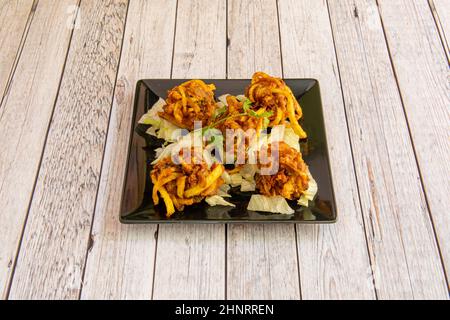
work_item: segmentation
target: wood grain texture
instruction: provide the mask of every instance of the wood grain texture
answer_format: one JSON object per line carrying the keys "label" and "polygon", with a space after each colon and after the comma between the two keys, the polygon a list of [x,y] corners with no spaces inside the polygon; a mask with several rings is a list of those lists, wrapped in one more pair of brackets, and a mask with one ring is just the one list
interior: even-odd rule
{"label": "wood grain texture", "polygon": [[28,208],[45,141],[47,130],[56,97],[71,34],[71,30],[66,26],[67,22],[66,10],[67,6],[76,4],[76,0],[55,1],[45,0],[39,4],[29,31],[28,40],[25,44],[11,86],[0,110],[0,178],[0,221],[0,244],[0,288],[2,297],[6,297],[8,284],[14,264],[16,254]]}
{"label": "wood grain texture", "polygon": [[382,299],[392,298],[399,299],[448,299],[447,287],[432,226],[423,191],[394,74],[392,69],[380,19],[375,1],[339,1],[331,0],[329,5],[346,109],[367,236],[378,297]]}
{"label": "wood grain texture", "polygon": [[51,125],[35,190],[30,207],[28,220],[24,233],[10,295],[11,299],[77,299],[79,296],[91,225],[98,185],[111,104],[122,40],[127,4],[127,0],[109,0],[105,1],[83,1],[80,8],[81,16],[79,27],[74,32],[63,78]]}
{"label": "wood grain texture", "polygon": [[[159,225],[153,295],[154,299],[225,299],[225,229],[223,225]],[[222,0],[187,0],[178,2],[178,6],[175,45],[172,78],[224,78],[226,70],[226,2]]]}
{"label": "wood grain texture", "polygon": [[[280,225],[229,225],[228,230],[227,257],[227,298],[232,299],[300,299],[300,294],[295,232],[294,225]],[[249,78],[257,71],[264,71],[276,76],[282,76],[279,32],[276,0],[251,1],[231,0],[228,7],[228,35],[230,43],[228,54],[228,73],[231,78]]]}
{"label": "wood grain texture", "polygon": [[175,224],[173,225],[160,225],[159,230],[155,272],[153,298],[157,300],[162,299],[193,299],[197,300],[212,299],[225,299],[225,233],[223,225],[203,225]]}
{"label": "wood grain texture", "polygon": [[226,74],[226,1],[222,0],[207,1],[205,0],[188,0],[186,1],[179,1],[177,17],[176,34],[174,49],[173,69],[172,78],[224,78]]}
{"label": "wood grain texture", "polygon": [[371,282],[372,276],[368,253],[351,150],[336,58],[332,34],[326,1],[308,0],[280,0],[279,4],[280,26],[284,73],[285,78],[317,78],[320,84],[333,182],[339,221],[333,225],[297,225],[298,246],[302,295],[303,299],[375,299],[375,292]]}
{"label": "wood grain texture", "polygon": [[282,75],[281,66],[281,56],[279,44],[279,36],[276,0],[256,0],[258,1],[228,0],[228,37],[229,41],[228,52],[228,78],[232,79],[239,78],[250,78],[256,70],[263,70],[267,73],[280,76]]}
{"label": "wood grain texture", "polygon": [[[449,55],[450,0],[303,0],[131,0],[127,11],[126,0],[82,1],[80,29],[76,29],[70,46],[72,20],[79,0],[40,1],[25,0],[0,0],[0,222],[0,298],[9,298],[156,299],[276,298],[283,299],[342,299],[403,298],[448,299],[448,285],[441,262],[449,271],[450,251],[448,203],[449,183]],[[135,86],[140,78],[170,78],[173,53],[173,78],[225,78],[248,78],[256,69],[287,77],[313,77],[320,80],[339,219],[336,225],[318,226],[217,225],[123,226],[118,221]],[[175,35],[175,23],[177,2],[179,9]],[[281,49],[278,31],[278,22],[281,28]],[[17,258],[23,230],[23,243]]]}
{"label": "wood grain texture", "polygon": [[231,299],[273,299],[292,300],[300,298],[300,293],[298,273],[298,266],[294,225],[268,225],[264,224],[248,225],[228,225],[228,233],[227,256],[228,260],[227,297]]}
{"label": "wood grain texture", "polygon": [[431,13],[425,0],[415,1],[397,0],[393,1],[378,1],[382,20],[385,28],[386,36],[404,105],[428,202],[448,276],[450,272],[450,206],[448,202],[450,191],[450,124],[450,71],[447,59],[441,45],[438,32]]}
{"label": "wood grain texture", "polygon": [[32,15],[32,10],[33,0],[4,0],[0,2],[0,49],[0,102],[2,99],[5,91],[12,71],[17,60],[20,55],[20,49],[23,42],[21,41],[27,30],[27,23]]}
{"label": "wood grain texture", "polygon": [[429,0],[429,4],[433,14],[436,24],[440,34],[442,44],[446,53],[448,59],[450,62],[450,44],[449,46],[450,40],[450,1],[446,0]]}
{"label": "wood grain texture", "polygon": [[81,298],[86,299],[150,299],[152,294],[153,274],[157,225],[137,226],[122,225],[119,221],[120,205],[126,163],[135,87],[138,80],[146,78],[170,78],[176,6],[176,1],[159,0],[155,1],[140,0],[130,2],[120,65],[114,98],[97,202],[92,233],[93,244],[88,256]]}

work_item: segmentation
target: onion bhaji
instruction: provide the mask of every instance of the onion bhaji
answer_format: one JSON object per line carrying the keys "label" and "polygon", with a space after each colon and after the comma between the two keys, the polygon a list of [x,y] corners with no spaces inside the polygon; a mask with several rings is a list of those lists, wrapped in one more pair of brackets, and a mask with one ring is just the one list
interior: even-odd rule
{"label": "onion bhaji", "polygon": [[210,168],[203,159],[201,150],[192,148],[189,153],[187,149],[182,149],[176,162],[180,164],[175,164],[170,156],[159,161],[153,168],[150,175],[153,185],[152,199],[155,205],[159,204],[158,192],[165,204],[167,218],[175,213],[175,210],[182,211],[185,207],[202,201],[205,197],[216,194],[218,189],[223,183],[221,176],[225,169],[222,164],[214,163]]}
{"label": "onion bhaji", "polygon": [[253,76],[250,86],[246,89],[246,95],[252,103],[255,111],[262,109],[265,111],[272,111],[273,115],[269,118],[270,122],[269,125],[270,127],[282,124],[288,119],[293,130],[299,137],[303,139],[307,137],[305,132],[297,121],[302,117],[302,110],[298,102],[295,98],[292,92],[282,79],[270,76],[262,72],[256,72]]}
{"label": "onion bhaji", "polygon": [[159,116],[180,127],[185,129],[192,130],[194,129],[194,121],[202,121],[202,126],[206,126],[210,124],[212,120],[216,106],[214,95],[215,86],[212,84],[207,85],[202,80],[190,80],[172,89],[168,93],[168,97],[166,100],[166,104],[163,108],[163,112],[158,113]]}
{"label": "onion bhaji", "polygon": [[[302,117],[302,110],[291,90],[282,79],[270,76],[262,72],[257,72],[253,76],[250,86],[246,90],[247,101],[241,101],[231,95],[227,96],[227,107],[216,116],[216,103],[214,97],[215,86],[206,84],[200,80],[187,81],[169,91],[163,111],[158,113],[161,117],[182,128],[194,130],[194,121],[201,121],[202,125],[218,129],[225,137],[228,129],[243,130],[245,139],[238,138],[238,142],[233,141],[236,150],[241,150],[235,145],[244,142],[243,157],[247,160],[246,148],[252,144],[264,128],[280,125],[290,126],[301,139],[308,137],[298,122]],[[220,186],[224,183],[222,175],[225,171],[224,165],[217,163],[209,166],[203,157],[202,148],[191,147],[180,150],[177,161],[170,156],[162,159],[154,165],[150,174],[153,185],[152,198],[156,206],[162,198],[165,205],[167,218],[171,216],[177,211],[182,211],[184,207],[200,202],[208,196],[216,195]],[[272,159],[274,145],[269,145],[266,153],[270,160],[265,165],[261,160],[262,150],[258,151],[260,155],[259,170],[255,177],[256,187],[263,196],[281,196],[290,200],[299,199],[308,188],[309,182],[308,169],[300,152],[281,141],[277,143],[278,151],[276,158]],[[239,171],[242,165],[238,162],[230,173]],[[276,168],[271,176],[263,171]],[[234,157],[239,158],[238,153],[234,152]]]}
{"label": "onion bhaji", "polygon": [[[292,200],[300,198],[303,192],[308,189],[309,179],[307,172],[307,167],[304,161],[303,161],[301,153],[283,142],[279,142],[278,148],[279,148],[278,156],[279,162],[278,172],[272,175],[264,175],[258,174],[256,178],[256,188],[259,189],[260,193],[266,196],[281,196],[287,199]],[[259,165],[260,167],[266,167],[266,168],[274,164],[270,162],[266,165]],[[270,157],[272,148],[269,144],[268,151],[269,158]]]}
{"label": "onion bhaji", "polygon": [[[262,130],[264,125],[264,118],[253,117],[245,113],[243,108],[244,102],[239,100],[234,96],[230,95],[226,97],[228,107],[226,112],[217,119],[218,124],[217,127],[222,133],[225,138],[226,143],[228,142],[227,131],[229,129],[235,131],[231,131],[234,136],[233,141],[234,153],[236,159],[242,159],[238,162],[241,164],[247,160],[248,156],[246,151],[249,146],[257,142],[257,138]],[[226,149],[233,147],[225,144]]]}
{"label": "onion bhaji", "polygon": [[[218,120],[223,119],[225,120],[216,127],[225,134],[226,129],[235,129],[233,130],[241,129],[245,131],[253,128],[256,132],[260,132],[263,128],[263,118],[252,117],[248,115],[243,115],[244,111],[243,108],[244,102],[238,100],[235,96],[229,95],[226,98],[226,100],[228,105],[227,110]],[[261,109],[260,113],[264,112]]]}

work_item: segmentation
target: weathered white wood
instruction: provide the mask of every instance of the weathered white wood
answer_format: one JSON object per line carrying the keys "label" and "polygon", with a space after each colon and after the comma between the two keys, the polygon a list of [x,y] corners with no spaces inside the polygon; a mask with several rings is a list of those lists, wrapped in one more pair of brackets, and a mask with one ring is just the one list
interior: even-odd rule
{"label": "weathered white wood", "polygon": [[256,225],[228,225],[228,232],[227,256],[228,262],[227,295],[228,299],[300,299],[300,294],[294,225],[272,225],[258,224]]}
{"label": "weathered white wood", "polygon": [[76,0],[56,1],[45,0],[40,2],[29,30],[28,39],[24,46],[23,51],[8,93],[0,110],[0,208],[0,244],[0,288],[2,297],[5,297],[27,211],[45,140],[47,130],[54,104],[71,34],[71,30],[66,27],[67,21],[66,10],[67,6],[76,4]]}
{"label": "weathered white wood", "polygon": [[[225,298],[225,229],[223,225],[160,225],[157,246],[153,298],[158,299],[216,299]],[[226,2],[222,0],[188,0],[178,2],[178,6],[173,71],[172,78],[225,78],[226,72]]]}
{"label": "weathered white wood", "polygon": [[[117,53],[101,58],[90,42],[82,49],[82,40],[99,38],[97,50],[104,53],[117,44],[117,37],[102,39],[95,32],[101,11],[82,10],[81,30],[75,32],[74,40],[78,49],[72,47],[36,192],[10,298],[61,297],[78,297],[96,190],[100,182],[91,244],[81,298],[151,298],[156,226],[121,226],[118,221],[119,207],[135,83],[140,78],[162,78],[170,76],[176,0],[134,1],[130,4],[122,61],[116,86],[102,174],[99,182],[100,164],[108,119],[107,92],[111,100],[115,76],[112,59],[117,64]],[[347,2],[329,0],[331,11],[364,218],[379,298],[447,298],[447,290],[432,232],[401,104],[374,1],[356,1],[356,7]],[[17,67],[0,110],[0,250],[0,290],[5,297],[59,84],[71,33],[69,8],[76,0],[55,1],[40,0],[34,18],[30,20],[23,6],[12,9],[8,5],[27,1],[0,1],[0,84],[7,85],[11,70]],[[321,83],[333,173],[340,220],[333,226],[297,227],[302,298],[371,298],[370,273],[361,242],[361,220],[339,85],[339,80],[330,33],[324,13],[325,1],[279,0],[285,77],[317,77]],[[448,213],[448,129],[448,65],[425,1],[381,1],[379,3],[387,38],[427,197],[445,263],[449,266]],[[224,230],[222,226],[162,226],[160,232],[154,298],[225,298]],[[294,236],[291,227],[239,226],[229,227],[228,258],[228,298],[298,298]],[[210,2],[190,12],[190,3],[178,0],[185,13],[177,29],[174,77],[225,77],[224,4],[212,10],[219,2]],[[279,45],[275,41],[273,9],[261,12],[269,1],[228,1],[229,11],[239,11],[240,15],[230,16],[229,76],[233,78],[248,77],[258,68],[281,76]],[[448,39],[448,0],[429,0],[442,38]],[[83,8],[101,6],[99,1],[83,1]],[[16,12],[18,19],[4,19],[5,12]],[[103,22],[109,25],[118,18],[107,17]],[[20,36],[30,28],[26,43]],[[208,12],[208,23],[203,20],[203,12]],[[20,60],[15,55],[24,45]],[[107,82],[107,90],[97,88]],[[73,275],[61,274],[64,269]],[[66,145],[77,147],[69,151]]]}
{"label": "weathered white wood", "polygon": [[[428,203],[441,251],[448,275],[450,271],[450,206],[448,202],[450,191],[450,71],[432,15],[425,0],[413,1],[400,0],[390,1],[379,1],[379,6],[391,55],[412,137]],[[450,11],[450,0],[446,8]]]}
{"label": "weathered white wood", "polygon": [[27,29],[27,23],[34,12],[34,8],[32,8],[33,0],[4,0],[0,2],[0,49],[0,102],[2,99],[10,76],[19,55],[20,49],[23,44],[21,40],[26,33]]}
{"label": "weathered white wood", "polygon": [[297,225],[297,231],[302,299],[375,299],[375,292],[371,283],[371,270],[367,248],[348,132],[338,70],[326,1],[308,0],[280,0],[279,7],[281,38],[284,72],[285,78],[317,78],[320,84],[333,181],[339,222],[333,225],[321,225],[313,226]]}
{"label": "weathered white wood", "polygon": [[[281,225],[229,225],[228,230],[227,257],[227,298],[232,299],[300,299],[300,294],[295,232],[294,225]],[[230,43],[228,55],[228,73],[231,78],[250,78],[255,71],[264,71],[276,76],[282,75],[276,0],[270,0],[256,1],[230,0],[228,10],[229,21],[228,28],[228,35]]]}
{"label": "weathered white wood", "polygon": [[159,231],[155,271],[153,299],[164,299],[225,299],[225,233],[223,225],[198,225],[180,224],[178,225],[159,225]]}
{"label": "weathered white wood", "polygon": [[186,1],[179,1],[178,8],[172,77],[177,78],[225,78],[226,72],[226,0],[215,0],[211,1],[203,0],[188,0]]}
{"label": "weathered white wood", "polygon": [[382,299],[392,298],[443,299],[448,298],[447,287],[432,226],[426,204],[397,86],[391,65],[380,19],[375,1],[350,0],[331,0],[329,4],[333,31],[341,77],[349,128],[364,219],[378,297]]}
{"label": "weathered white wood", "polygon": [[232,0],[228,2],[228,36],[229,40],[228,55],[228,78],[250,78],[255,71],[262,70],[269,74],[281,76],[281,56],[279,44],[279,35],[277,15],[277,7],[276,0],[247,1],[241,0]]}
{"label": "weathered white wood", "polygon": [[440,34],[442,44],[443,44],[448,60],[450,60],[450,49],[449,45],[450,41],[450,1],[446,0],[429,0],[429,2],[436,24]]}
{"label": "weathered white wood", "polygon": [[10,294],[11,299],[78,299],[80,291],[81,283],[98,185],[111,104],[122,41],[127,4],[127,0],[110,0],[106,1],[82,1],[80,9],[82,16],[78,27],[74,32],[63,78],[50,128],[39,174],[29,211],[28,221],[24,233]]}
{"label": "weathered white wood", "polygon": [[155,247],[156,225],[138,226],[126,226],[119,223],[120,203],[126,163],[133,104],[136,82],[145,78],[170,78],[176,6],[176,0],[160,0],[154,1],[140,0],[130,2],[120,65],[114,98],[99,190],[92,234],[93,244],[88,256],[81,298],[86,299],[150,299],[152,294],[153,274]]}

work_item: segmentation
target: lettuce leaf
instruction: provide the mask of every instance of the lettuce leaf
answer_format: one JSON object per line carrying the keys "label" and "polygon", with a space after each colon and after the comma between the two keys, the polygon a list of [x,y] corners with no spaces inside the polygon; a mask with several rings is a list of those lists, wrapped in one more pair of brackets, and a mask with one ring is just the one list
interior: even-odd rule
{"label": "lettuce leaf", "polygon": [[285,198],[281,196],[272,197],[268,197],[263,195],[254,194],[251,198],[249,203],[247,209],[251,211],[256,211],[276,213],[285,214],[294,214],[295,211],[290,207]]}
{"label": "lettuce leaf", "polygon": [[309,206],[309,201],[313,201],[316,195],[318,190],[318,186],[317,183],[312,176],[309,169],[307,173],[309,178],[309,182],[308,189],[303,193],[298,201],[298,204],[307,207]]}
{"label": "lettuce leaf", "polygon": [[170,144],[164,147],[158,148],[156,152],[156,159],[150,164],[154,165],[160,161],[160,160],[170,156],[172,155],[172,152],[176,146],[175,142],[174,144]]}
{"label": "lettuce leaf", "polygon": [[241,185],[243,180],[243,178],[241,174],[240,173],[237,173],[230,175],[230,184],[232,187],[236,187]]}
{"label": "lettuce leaf", "polygon": [[226,171],[224,171],[221,177],[224,181],[224,183],[228,185],[231,184],[231,178],[228,172]]}
{"label": "lettuce leaf", "polygon": [[219,102],[223,104],[225,106],[229,105],[227,104],[227,100],[226,99],[228,95],[229,97],[229,94],[225,94],[218,97]]}
{"label": "lettuce leaf", "polygon": [[158,138],[158,139],[162,139],[166,141],[172,142],[176,140],[177,139],[175,138],[180,136],[183,129],[175,125],[164,119],[159,119],[161,120],[153,120],[147,121],[151,126],[146,132],[146,133],[154,136]]}
{"label": "lettuce leaf", "polygon": [[247,181],[249,180],[242,180],[240,191],[243,192],[252,192],[256,190],[256,186],[255,182]]}
{"label": "lettuce leaf", "polygon": [[248,98],[244,95],[238,95],[236,96],[237,100],[241,102],[246,100]]}
{"label": "lettuce leaf", "polygon": [[235,207],[235,205],[227,201],[222,197],[218,195],[214,195],[209,197],[208,197],[204,200],[211,206],[215,206],[219,205],[224,206],[228,206]]}
{"label": "lettuce leaf", "polygon": [[254,177],[258,169],[256,164],[245,164],[242,168],[239,173],[243,176],[243,178],[249,181],[254,181]]}
{"label": "lettuce leaf", "polygon": [[300,152],[300,148],[299,137],[294,131],[292,128],[286,127],[285,126],[283,141],[291,147]]}
{"label": "lettuce leaf", "polygon": [[166,141],[174,142],[177,137],[181,135],[181,128],[173,124],[166,120],[159,117],[158,112],[162,111],[165,104],[164,100],[160,98],[149,110],[146,114],[143,115],[139,121],[139,125],[140,124],[150,125],[150,128],[145,132],[148,134],[157,137],[158,139],[162,139]]}
{"label": "lettuce leaf", "polygon": [[158,115],[158,112],[162,112],[165,104],[165,102],[161,97],[148,111],[147,113],[143,115],[139,121],[139,124],[154,125],[158,125],[160,118]]}
{"label": "lettuce leaf", "polygon": [[188,134],[190,135],[181,136],[178,141],[174,142],[162,147],[157,150],[157,156],[155,160],[150,164],[154,165],[162,159],[172,156],[172,154],[176,154],[182,149],[185,147],[189,147],[192,145],[193,133]]}
{"label": "lettuce leaf", "polygon": [[218,195],[224,198],[227,197],[231,197],[231,195],[227,193],[231,188],[228,184],[224,184],[220,186],[217,192],[217,196]]}

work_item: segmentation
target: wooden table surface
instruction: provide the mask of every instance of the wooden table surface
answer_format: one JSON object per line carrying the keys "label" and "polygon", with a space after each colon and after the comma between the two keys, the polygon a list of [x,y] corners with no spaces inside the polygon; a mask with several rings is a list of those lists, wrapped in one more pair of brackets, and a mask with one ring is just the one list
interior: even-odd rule
{"label": "wooden table surface", "polygon": [[[0,292],[3,299],[406,299],[449,299],[450,251],[450,73],[449,68],[450,0],[103,0],[0,0]],[[333,225],[164,225],[124,226],[118,220],[136,81],[143,78],[248,78],[257,70],[288,78],[318,78],[321,88],[339,221]]]}

